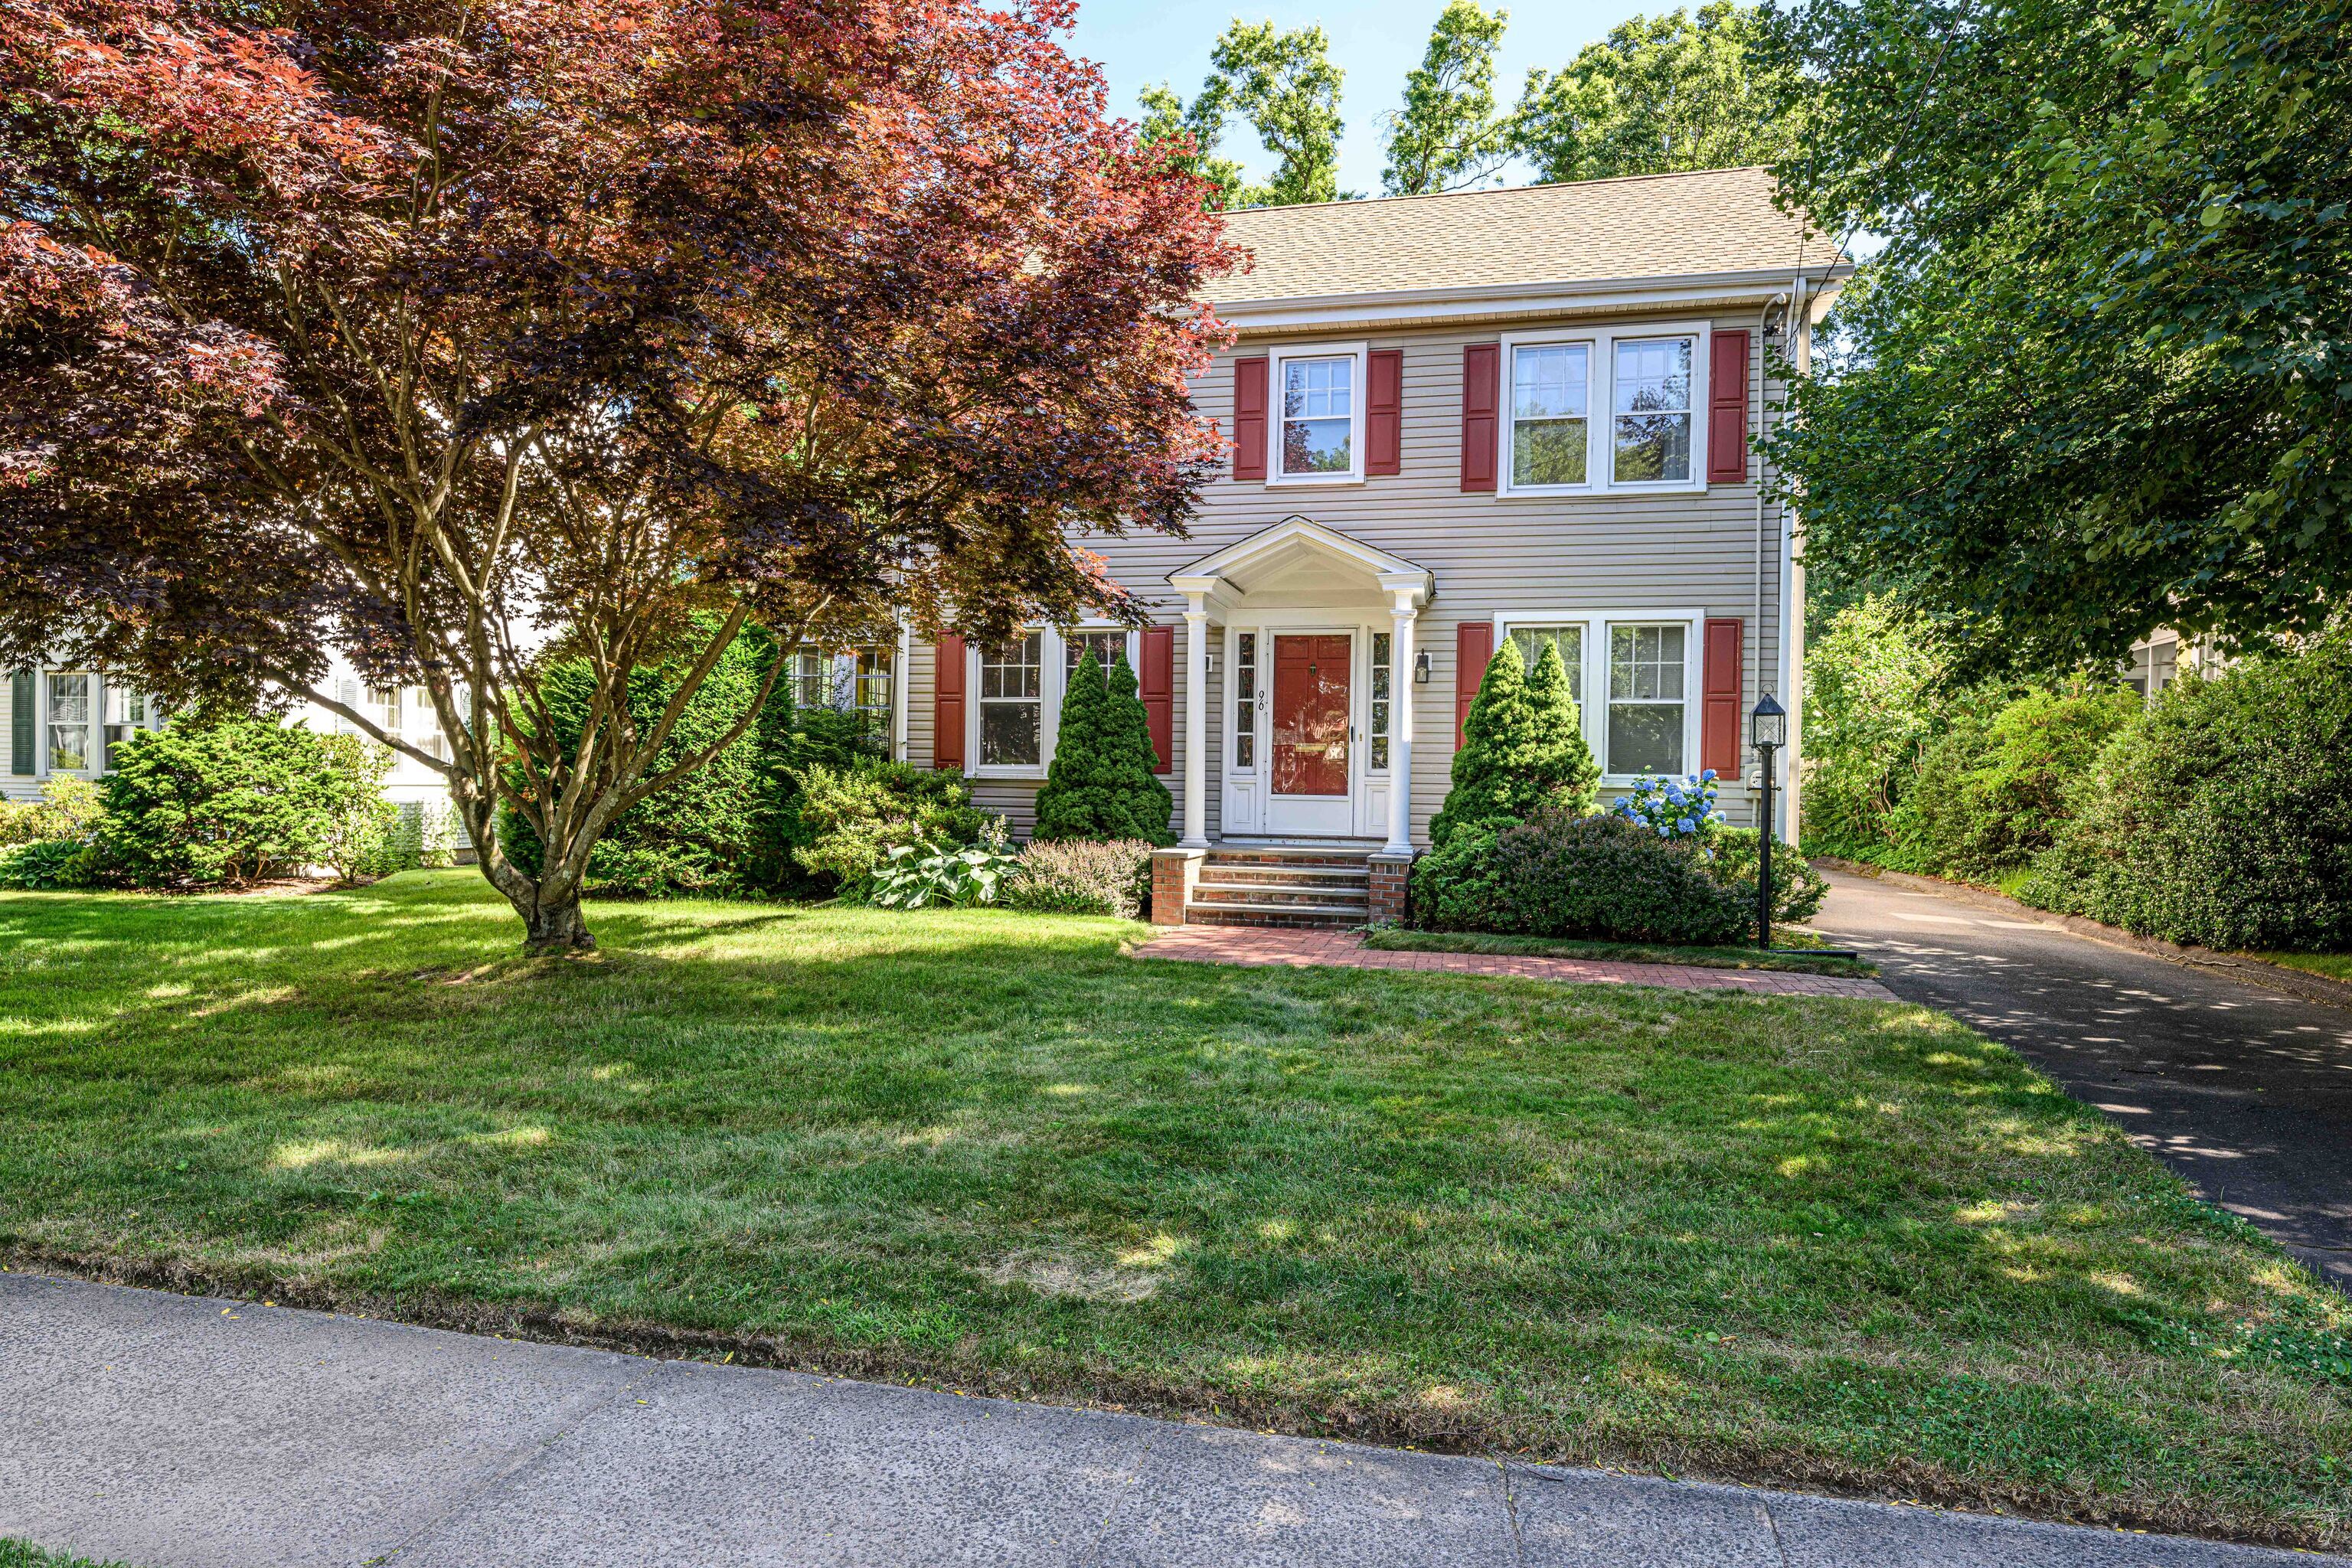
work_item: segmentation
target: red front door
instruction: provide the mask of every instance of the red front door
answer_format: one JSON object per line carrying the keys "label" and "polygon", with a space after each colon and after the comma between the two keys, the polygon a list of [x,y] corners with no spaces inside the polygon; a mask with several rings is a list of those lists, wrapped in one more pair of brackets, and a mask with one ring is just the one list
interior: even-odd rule
{"label": "red front door", "polygon": [[1272,752],[1273,763],[1272,791],[1277,795],[1346,796],[1349,787],[1349,751],[1351,638],[1342,635],[1276,636],[1274,639]]}

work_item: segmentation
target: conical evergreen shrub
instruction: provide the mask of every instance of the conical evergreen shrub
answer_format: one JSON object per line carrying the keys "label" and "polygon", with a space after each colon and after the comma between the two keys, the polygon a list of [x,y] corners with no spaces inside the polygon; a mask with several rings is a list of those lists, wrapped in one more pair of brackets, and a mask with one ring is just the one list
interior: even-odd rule
{"label": "conical evergreen shrub", "polygon": [[1566,668],[1556,643],[1547,642],[1528,683],[1538,711],[1538,733],[1544,745],[1537,770],[1549,782],[1548,805],[1574,815],[1587,815],[1598,809],[1599,766],[1583,735],[1579,706],[1572,696]]}
{"label": "conical evergreen shrub", "polygon": [[1572,811],[1590,811],[1595,803],[1598,771],[1585,741],[1557,648],[1548,647],[1531,680],[1519,648],[1507,640],[1489,665],[1465,721],[1464,743],[1453,758],[1451,789],[1431,828],[1432,846],[1441,848],[1465,830],[1499,827],[1524,820],[1540,805],[1555,802]]}
{"label": "conical evergreen shrub", "polygon": [[1108,678],[1090,650],[1073,670],[1062,707],[1055,753],[1045,787],[1039,792],[1034,837],[1045,841],[1138,839],[1162,846],[1171,843],[1172,795],[1154,773],[1157,757],[1150,741],[1148,714],[1139,696],[1136,677],[1123,656],[1115,660]]}

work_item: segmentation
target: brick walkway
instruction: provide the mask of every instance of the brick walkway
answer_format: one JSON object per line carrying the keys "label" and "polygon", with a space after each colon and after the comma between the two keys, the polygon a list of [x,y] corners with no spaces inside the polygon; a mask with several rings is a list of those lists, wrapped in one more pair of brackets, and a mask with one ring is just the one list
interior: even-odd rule
{"label": "brick walkway", "polygon": [[1250,965],[1301,967],[1333,966],[1538,979],[1577,984],[1637,985],[1691,990],[1731,990],[1762,994],[1833,996],[1893,1002],[1895,995],[1874,980],[1776,971],[1719,969],[1696,966],[1561,958],[1370,949],[1351,931],[1188,926],[1168,928],[1135,951],[1141,957]]}

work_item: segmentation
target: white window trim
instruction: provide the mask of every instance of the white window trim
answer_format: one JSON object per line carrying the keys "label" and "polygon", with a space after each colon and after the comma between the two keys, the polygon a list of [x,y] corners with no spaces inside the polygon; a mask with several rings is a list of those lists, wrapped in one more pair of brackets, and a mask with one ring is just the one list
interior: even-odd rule
{"label": "white window trim", "polygon": [[[1706,435],[1712,324],[1703,321],[1507,333],[1501,335],[1498,381],[1495,500],[1644,494],[1694,494],[1706,490]],[[1618,342],[1677,338],[1693,339],[1691,476],[1688,480],[1618,481],[1613,479],[1613,437],[1615,346]],[[1549,344],[1580,344],[1589,346],[1587,481],[1580,485],[1517,486],[1510,481],[1516,349]]]}
{"label": "white window trim", "polygon": [[[1496,647],[1508,640],[1511,628],[1581,623],[1584,628],[1580,675],[1585,690],[1570,694],[1577,700],[1583,736],[1603,771],[1599,783],[1603,788],[1628,789],[1642,773],[1609,771],[1607,752],[1607,689],[1611,628],[1617,626],[1681,626],[1685,630],[1684,756],[1686,764],[1694,763],[1699,755],[1703,703],[1696,693],[1704,679],[1704,610],[1688,608],[1633,609],[1570,608],[1499,612],[1493,616]],[[1686,765],[1677,778],[1700,773],[1697,766]],[[1738,785],[1737,778],[1717,781],[1722,787]]]}
{"label": "white window trim", "polygon": [[[965,756],[971,760],[964,771],[968,776],[994,779],[1044,779],[1047,774],[1058,741],[1058,716],[1066,693],[1066,639],[1060,627],[1031,626],[1020,628],[1020,634],[1041,633],[1040,706],[1041,715],[1040,763],[1034,764],[983,764],[980,763],[982,707],[980,667],[981,645],[977,638],[966,639]],[[1124,631],[1129,666],[1140,675],[1139,630],[1098,616],[1066,628],[1072,632]]]}
{"label": "white window trim", "polygon": [[[1367,425],[1368,342],[1360,342],[1290,345],[1269,350],[1268,383],[1266,486],[1273,487],[1356,485],[1364,483],[1365,441]],[[1345,475],[1325,473],[1288,476],[1282,473],[1282,447],[1284,363],[1291,360],[1341,358],[1351,358],[1351,385],[1350,470]]]}

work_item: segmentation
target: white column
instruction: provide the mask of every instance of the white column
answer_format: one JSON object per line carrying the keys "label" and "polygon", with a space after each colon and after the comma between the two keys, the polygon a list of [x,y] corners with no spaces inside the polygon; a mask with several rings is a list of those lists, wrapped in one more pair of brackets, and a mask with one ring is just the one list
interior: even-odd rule
{"label": "white column", "polygon": [[1208,616],[1202,594],[1189,595],[1190,607],[1183,613],[1186,623],[1186,705],[1183,767],[1183,828],[1181,847],[1206,848],[1205,767],[1207,704]]}
{"label": "white column", "polygon": [[1384,853],[1407,856],[1412,852],[1411,833],[1415,613],[1401,595],[1393,610],[1391,672],[1389,830]]}

